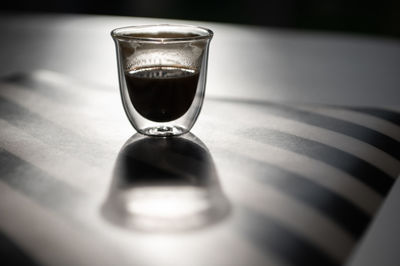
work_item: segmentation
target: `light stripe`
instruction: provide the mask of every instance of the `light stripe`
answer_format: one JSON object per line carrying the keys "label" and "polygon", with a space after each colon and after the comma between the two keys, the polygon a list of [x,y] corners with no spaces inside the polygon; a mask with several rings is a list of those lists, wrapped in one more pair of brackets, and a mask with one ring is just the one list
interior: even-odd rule
{"label": "light stripe", "polygon": [[393,123],[384,119],[379,117],[373,116],[367,113],[363,113],[352,110],[340,108],[341,107],[320,106],[316,106],[296,105],[296,108],[321,114],[327,116],[350,122],[356,124],[369,128],[373,129],[396,140],[400,143],[400,126]]}
{"label": "light stripe", "polygon": [[[48,98],[39,93],[34,89],[26,88],[13,84],[1,84],[0,96],[9,101],[21,107],[21,112],[27,113],[27,109],[30,113],[26,114],[32,116],[36,115],[42,118],[41,121],[51,123],[52,128],[56,127],[66,129],[62,132],[68,131],[73,134],[75,139],[86,139],[86,145],[90,143],[94,143],[95,148],[99,150],[109,150],[116,146],[119,147],[123,144],[114,140],[126,139],[135,132],[125,117],[117,94],[99,92],[90,94],[82,95],[79,102],[71,102]],[[109,127],[112,121],[113,127]],[[57,95],[56,89],[53,94]]]}
{"label": "light stripe", "polygon": [[[343,261],[348,255],[355,243],[352,237],[344,231],[328,218],[298,201],[290,198],[271,187],[267,186],[260,186],[257,182],[246,176],[238,176],[239,174],[232,165],[224,163],[224,175],[220,177],[225,191],[228,197],[233,201],[237,201],[251,209],[258,212],[272,217],[297,234],[306,239],[326,252],[339,261]],[[227,178],[230,182],[224,182]],[[218,166],[222,163],[218,161]]]}
{"label": "light stripe", "polygon": [[[244,128],[249,128],[250,132],[255,127],[260,127],[269,128],[284,132],[315,141],[340,149],[377,167],[389,175],[393,178],[396,178],[400,172],[400,161],[397,160],[381,150],[369,144],[343,134],[315,126],[292,120],[281,117],[277,117],[264,112],[260,112],[260,108],[250,108],[247,106],[240,106],[240,108],[236,107],[236,110],[239,115],[235,114],[235,118],[240,121]],[[223,109],[219,111],[224,114],[233,114],[226,109],[223,111],[224,106],[218,106],[218,109]],[[246,118],[251,117],[251,120]]]}
{"label": "light stripe", "polygon": [[[82,191],[93,193],[101,193],[109,182],[106,173],[105,175],[106,169],[100,169],[87,164],[69,155],[58,149],[46,144],[27,134],[20,129],[15,127],[4,120],[0,119],[0,127],[2,131],[0,135],[0,146],[9,152],[39,168],[60,180]],[[111,177],[111,169],[109,169],[110,175]],[[89,187],[93,189],[88,190]]]}
{"label": "light stripe", "polygon": [[117,146],[112,149],[108,149],[89,138],[85,138],[80,136],[73,131],[53,123],[19,105],[7,100],[0,96],[0,118],[17,127],[32,136],[39,139],[43,142],[70,154],[77,158],[93,165],[101,166],[110,162],[115,156],[113,153],[117,151]]}
{"label": "light stripe", "polygon": [[[307,125],[299,122],[287,120],[288,119],[273,117],[263,114],[264,118],[255,116],[253,121],[260,122],[264,120],[263,127],[270,128],[295,135],[307,139],[315,141],[337,148],[363,160],[380,169],[393,178],[396,178],[400,172],[400,162],[386,153],[378,149],[371,145],[345,135],[311,125]],[[268,124],[264,122],[268,120]],[[258,118],[261,120],[256,120]]]}
{"label": "light stripe", "polygon": [[112,265],[117,261],[121,261],[121,256],[116,252],[104,252],[104,250],[109,250],[109,247],[98,239],[95,235],[88,235],[80,230],[75,229],[63,218],[58,218],[52,213],[47,211],[25,197],[16,192],[0,181],[0,213],[5,215],[1,215],[0,224],[0,228],[16,242],[21,248],[25,250],[41,263],[45,265]]}
{"label": "light stripe", "polygon": [[304,238],[284,226],[281,222],[277,221],[271,217],[264,215],[247,208],[242,208],[241,212],[241,218],[238,223],[238,228],[240,232],[243,232],[244,237],[250,238],[254,242],[256,243],[259,249],[270,249],[279,254],[282,258],[292,265],[301,266],[317,265],[334,266],[342,265],[343,261],[339,261],[333,258],[319,247],[314,245]]}
{"label": "light stripe", "polygon": [[399,111],[392,110],[388,109],[379,108],[361,107],[346,107],[349,109],[357,112],[364,113],[381,118],[400,126],[400,115]]}
{"label": "light stripe", "polygon": [[[324,163],[268,144],[255,142],[243,137],[236,137],[231,133],[227,132],[228,124],[220,124],[220,120],[216,121],[211,117],[203,117],[203,120],[207,120],[207,123],[212,125],[206,130],[205,135],[209,136],[209,139],[223,139],[225,144],[221,145],[218,141],[211,142],[213,147],[219,147],[223,149],[227,147],[226,142],[230,143],[229,152],[240,154],[247,157],[265,162],[298,174],[334,192],[358,206],[371,216],[379,206],[382,200],[381,196],[363,183],[346,173],[336,168]],[[223,133],[213,128],[225,128]],[[248,147],[252,147],[250,152]]]}
{"label": "light stripe", "polygon": [[27,162],[0,148],[0,165],[7,165],[7,168],[0,168],[0,179],[13,188],[48,207],[62,211],[69,210],[71,206],[82,206],[78,204],[78,199],[81,201],[87,199],[81,191],[78,191],[66,183],[54,178],[47,173]]}
{"label": "light stripe", "polygon": [[94,93],[98,95],[103,94],[108,94],[111,92],[118,92],[118,86],[114,89],[107,87],[101,84],[97,84],[92,82],[88,83],[81,80],[78,80],[56,72],[42,69],[27,73],[21,73],[9,76],[3,79],[6,83],[19,86],[24,89],[33,90],[40,95],[65,104],[79,104],[87,100]]}
{"label": "light stripe", "polygon": [[266,143],[312,158],[330,165],[347,173],[359,180],[381,195],[386,195],[390,189],[394,182],[393,178],[367,162],[364,161],[347,153],[333,147],[314,141],[296,136],[291,134],[265,128],[254,128],[251,132],[245,135],[259,142]]}
{"label": "light stripe", "polygon": [[247,165],[251,170],[244,167],[236,170],[243,176],[251,176],[261,184],[264,184],[275,188],[293,199],[301,201],[305,204],[317,210],[337,223],[356,238],[360,237],[371,220],[370,216],[349,201],[341,197],[335,193],[299,175],[265,163],[235,155],[231,155],[228,159],[230,163],[235,164],[241,163]]}
{"label": "light stripe", "polygon": [[267,112],[275,116],[281,117],[326,129],[352,137],[376,147],[381,150],[399,160],[400,160],[400,143],[392,138],[375,130],[342,120],[307,111],[301,110],[290,106],[277,103],[253,101],[245,101],[233,99],[218,99],[214,102],[223,103],[241,103],[250,108],[258,108],[259,112]]}

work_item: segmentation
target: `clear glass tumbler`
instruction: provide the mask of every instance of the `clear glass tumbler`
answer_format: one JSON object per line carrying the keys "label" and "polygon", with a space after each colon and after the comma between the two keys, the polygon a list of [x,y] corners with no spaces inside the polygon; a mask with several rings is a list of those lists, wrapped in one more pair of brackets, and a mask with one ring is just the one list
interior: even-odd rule
{"label": "clear glass tumbler", "polygon": [[119,76],[119,83],[122,101],[124,108],[129,120],[135,129],[140,133],[153,136],[169,136],[180,135],[189,131],[194,124],[200,112],[204,98],[205,90],[209,44],[214,32],[206,28],[184,25],[171,25],[164,24],[160,25],[133,26],[115,29],[111,33],[116,45]]}

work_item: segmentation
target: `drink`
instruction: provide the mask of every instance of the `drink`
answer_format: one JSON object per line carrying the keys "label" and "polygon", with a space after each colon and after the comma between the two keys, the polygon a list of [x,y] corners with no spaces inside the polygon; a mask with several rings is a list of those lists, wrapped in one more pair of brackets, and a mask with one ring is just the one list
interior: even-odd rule
{"label": "drink", "polygon": [[126,72],[125,77],[128,93],[133,106],[138,113],[147,119],[157,122],[166,122],[175,120],[181,117],[187,112],[191,105],[195,96],[199,77],[199,73],[193,69],[174,66],[155,66],[151,67],[143,67],[134,69]]}
{"label": "drink", "polygon": [[213,35],[212,31],[206,28],[183,25],[174,25],[163,24],[159,25],[151,25],[124,27],[113,30],[111,34],[115,42],[117,50],[117,59],[119,70],[119,78],[121,97],[124,109],[130,122],[139,133],[149,136],[169,137],[181,135],[190,131],[199,115],[204,99],[206,80],[208,53],[209,45]]}

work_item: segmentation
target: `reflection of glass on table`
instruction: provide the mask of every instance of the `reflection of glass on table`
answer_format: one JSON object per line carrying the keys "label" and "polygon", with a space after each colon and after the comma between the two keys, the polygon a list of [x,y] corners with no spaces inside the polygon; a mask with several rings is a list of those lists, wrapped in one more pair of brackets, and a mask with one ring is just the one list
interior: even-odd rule
{"label": "reflection of glass on table", "polygon": [[226,217],[229,212],[229,204],[220,187],[215,167],[210,154],[204,144],[191,133],[182,137],[168,138],[147,138],[137,134],[130,138],[122,148],[115,165],[113,180],[109,193],[102,210],[105,218],[111,222],[123,227],[147,231],[175,231],[186,230],[203,227],[216,222]]}

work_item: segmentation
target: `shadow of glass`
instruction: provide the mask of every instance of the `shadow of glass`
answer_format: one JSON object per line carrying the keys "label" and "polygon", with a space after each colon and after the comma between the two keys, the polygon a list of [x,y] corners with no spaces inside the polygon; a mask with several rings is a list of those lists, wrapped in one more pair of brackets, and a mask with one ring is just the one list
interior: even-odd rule
{"label": "shadow of glass", "polygon": [[121,227],[143,231],[183,231],[205,227],[220,221],[230,213],[230,205],[220,186],[215,166],[207,148],[199,139],[189,132],[183,136],[170,138],[145,137],[139,134],[133,135],[120,150],[114,169],[113,178],[109,193],[102,207],[102,215],[110,222]]}

